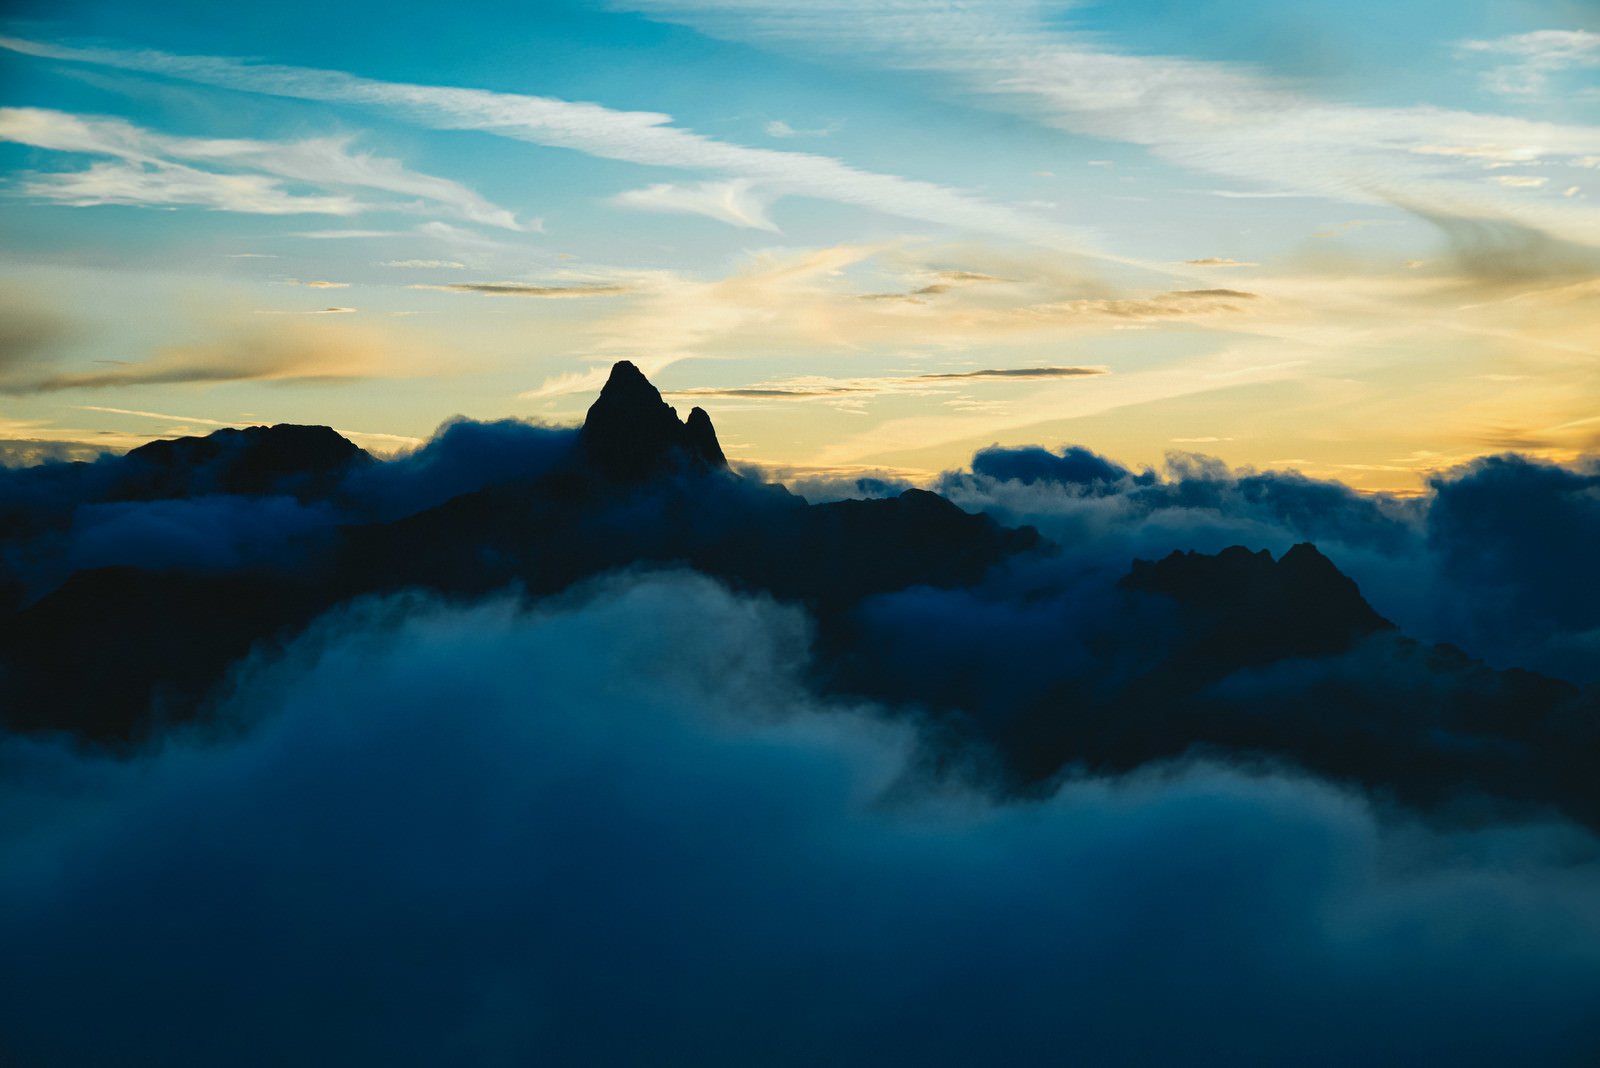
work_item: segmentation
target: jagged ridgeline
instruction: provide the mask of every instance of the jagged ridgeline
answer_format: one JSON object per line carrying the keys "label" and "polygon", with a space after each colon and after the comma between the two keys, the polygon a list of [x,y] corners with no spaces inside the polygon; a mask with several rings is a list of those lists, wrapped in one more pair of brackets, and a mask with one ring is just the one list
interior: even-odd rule
{"label": "jagged ridgeline", "polygon": [[[230,668],[252,653],[269,656],[326,611],[360,596],[415,590],[462,599],[513,589],[537,599],[617,568],[687,567],[806,608],[815,626],[814,684],[833,693],[866,696],[940,724],[941,745],[997,756],[1005,789],[1030,791],[1069,768],[1120,769],[1209,749],[1286,761],[1426,807],[1452,806],[1468,793],[1561,809],[1600,826],[1600,790],[1589,773],[1600,756],[1600,692],[1522,671],[1495,672],[1454,649],[1407,640],[1314,545],[1299,544],[1280,558],[1238,547],[1213,556],[1179,552],[1157,562],[1128,560],[1125,576],[1101,588],[1083,582],[1032,527],[1008,528],[916,488],[892,498],[815,504],[730,470],[708,415],[696,407],[685,422],[632,363],[620,362],[575,433],[509,424],[446,431],[477,436],[471,471],[431,468],[425,456],[381,463],[327,427],[258,427],[147,445],[120,457],[15,471],[0,506],[7,546],[0,628],[0,709],[11,730],[68,733],[95,745],[132,747],[171,723],[203,718],[229,694]],[[142,563],[94,566],[93,532],[133,521],[158,524]],[[191,533],[209,523],[261,532],[249,552],[159,554],[180,526]],[[1027,606],[1030,635],[983,634],[984,613],[997,604]]]}

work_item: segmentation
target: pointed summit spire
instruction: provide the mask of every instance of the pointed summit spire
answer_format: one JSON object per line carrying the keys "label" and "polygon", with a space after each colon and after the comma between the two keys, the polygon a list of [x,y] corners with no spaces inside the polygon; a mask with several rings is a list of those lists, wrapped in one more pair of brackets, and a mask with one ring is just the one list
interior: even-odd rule
{"label": "pointed summit spire", "polygon": [[701,407],[695,406],[691,411],[685,424],[686,440],[691,451],[714,467],[726,467],[727,463],[708,413]]}
{"label": "pointed summit spire", "polygon": [[588,412],[580,440],[587,458],[614,479],[629,481],[641,479],[676,463],[718,469],[727,465],[708,415],[700,408],[693,409],[687,427],[640,370],[629,361],[617,361],[606,384]]}

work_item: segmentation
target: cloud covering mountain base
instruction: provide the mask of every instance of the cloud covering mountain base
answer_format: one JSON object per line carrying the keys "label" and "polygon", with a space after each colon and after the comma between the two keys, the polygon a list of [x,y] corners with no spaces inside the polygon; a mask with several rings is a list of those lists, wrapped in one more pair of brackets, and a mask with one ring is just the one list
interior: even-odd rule
{"label": "cloud covering mountain base", "polygon": [[47,463],[0,476],[6,602],[0,612],[0,1062],[28,1065],[826,1063],[1591,1064],[1600,1046],[1599,690],[1512,666],[1568,662],[1593,672],[1595,469],[1498,456],[1440,476],[1420,501],[1363,497],[1338,484],[1175,457],[1164,475],[1132,472],[1085,449],[986,449],[932,492],[879,482],[805,485],[814,502],[730,470],[703,410],[683,422],[637,369],[619,363],[581,430],[454,421],[417,453],[380,463],[329,429],[288,425],[183,439],[81,464]]}
{"label": "cloud covering mountain base", "polygon": [[1600,871],[1593,840],[1558,821],[1440,833],[1306,777],[1194,763],[1152,767],[1127,778],[1070,778],[1040,802],[997,804],[980,791],[981,767],[933,776],[914,726],[859,703],[819,702],[804,685],[809,627],[804,614],[685,573],[608,580],[529,611],[508,597],[454,608],[413,596],[358,602],[321,621],[280,658],[239,667],[221,719],[125,762],[13,736],[0,749],[0,1053],[20,1064],[543,1063],[1083,1063],[1581,1063],[1600,1046],[1592,999],[1600,984]]}

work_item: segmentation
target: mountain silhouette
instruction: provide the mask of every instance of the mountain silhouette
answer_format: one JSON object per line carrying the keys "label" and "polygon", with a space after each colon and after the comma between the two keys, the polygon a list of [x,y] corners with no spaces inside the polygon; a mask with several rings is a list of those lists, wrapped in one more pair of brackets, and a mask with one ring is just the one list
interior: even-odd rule
{"label": "mountain silhouette", "polygon": [[[1033,529],[1008,530],[926,491],[910,490],[898,498],[810,505],[777,486],[748,482],[729,471],[708,417],[697,408],[686,426],[632,364],[617,365],[566,458],[540,477],[498,482],[397,521],[343,526],[327,544],[308,544],[296,570],[218,574],[119,566],[82,571],[0,625],[0,707],[9,726],[29,730],[63,730],[112,745],[137,741],[158,725],[198,715],[230,665],[255,647],[272,648],[332,606],[360,595],[419,589],[450,596],[485,595],[513,584],[532,596],[554,593],[594,574],[621,567],[688,565],[747,588],[795,600],[828,618],[870,594],[917,585],[952,586],[976,582],[993,564],[1040,543]],[[325,427],[272,427],[169,442],[133,458],[139,477],[155,469],[166,489],[187,483],[254,491],[269,470],[299,488],[372,461]],[[299,448],[309,467],[284,470],[282,460]],[[99,667],[80,671],[88,636]]]}
{"label": "mountain silhouette", "polygon": [[1238,545],[1214,555],[1176,551],[1160,561],[1134,560],[1130,572],[1119,582],[1122,589],[1165,594],[1183,605],[1197,635],[1188,653],[1197,659],[1234,669],[1248,665],[1269,663],[1291,656],[1323,656],[1347,652],[1360,638],[1396,628],[1369,606],[1354,583],[1310,543],[1299,543],[1275,561],[1267,551],[1252,552]]}
{"label": "mountain silhouette", "polygon": [[728,465],[707,412],[696,406],[685,424],[673,408],[664,401],[659,392],[629,360],[616,362],[597,400],[589,407],[578,443],[588,462],[615,480],[637,481],[678,465],[720,470]]}
{"label": "mountain silhouette", "polygon": [[329,427],[282,424],[269,427],[225,428],[206,436],[154,441],[129,451],[124,458],[124,477],[117,486],[114,499],[153,499],[213,493],[236,494],[288,493],[306,499],[327,495],[351,468],[375,463],[374,458]]}
{"label": "mountain silhouette", "polygon": [[805,608],[815,628],[814,682],[826,691],[920,712],[958,760],[975,749],[993,754],[1008,790],[1041,789],[1067,768],[1122,769],[1208,750],[1290,762],[1436,809],[1474,792],[1525,805],[1552,805],[1600,826],[1600,789],[1589,772],[1600,754],[1600,692],[1523,671],[1495,671],[1452,648],[1411,642],[1367,603],[1355,583],[1309,542],[1279,556],[1242,547],[1132,561],[1125,576],[1079,607],[1052,545],[1030,527],[1008,528],[918,488],[891,497],[816,504],[730,470],[707,414],[697,407],[684,422],[632,363],[619,362],[577,432],[517,428],[538,438],[541,460],[408,515],[372,520],[371,484],[402,461],[379,462],[327,427],[257,427],[153,443],[114,459],[22,472],[3,508],[57,540],[68,539],[83,515],[149,501],[236,517],[246,525],[293,504],[293,523],[272,551],[232,565],[92,566],[52,580],[41,568],[13,570],[14,610],[0,617],[0,720],[16,731],[66,732],[87,743],[129,748],[170,724],[202,717],[228,692],[230,668],[252,653],[269,657],[324,612],[354,598],[415,590],[455,599],[513,590],[534,599],[615,570],[686,567]]}

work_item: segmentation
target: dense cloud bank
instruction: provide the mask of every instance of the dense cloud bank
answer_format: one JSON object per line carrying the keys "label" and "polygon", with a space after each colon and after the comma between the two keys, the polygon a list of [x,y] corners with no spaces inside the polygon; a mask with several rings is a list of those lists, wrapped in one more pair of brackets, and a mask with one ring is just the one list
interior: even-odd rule
{"label": "dense cloud bank", "polygon": [[[1497,667],[1523,667],[1583,683],[1600,679],[1600,460],[1563,466],[1513,455],[1486,458],[1436,476],[1420,499],[1358,494],[1345,485],[1288,472],[1232,471],[1213,459],[1174,454],[1163,473],[1135,472],[1083,448],[989,448],[975,453],[970,470],[943,473],[932,487],[966,510],[986,513],[1007,526],[1033,525],[1055,542],[1075,568],[1121,576],[1133,558],[1156,559],[1175,550],[1215,552],[1234,544],[1281,553],[1302,540],[1313,542],[1358,583],[1375,608],[1414,638],[1451,643]],[[423,448],[385,463],[320,442],[277,469],[239,474],[228,466],[243,437],[224,442],[215,455],[177,465],[150,447],[88,463],[48,462],[0,471],[0,617],[50,591],[77,569],[119,564],[220,569],[301,567],[323,531],[350,524],[392,522],[490,485],[539,478],[572,454],[577,432],[507,420],[487,423],[451,420]],[[789,489],[811,501],[895,497],[909,485],[891,479],[861,478],[839,481],[813,476],[788,481]]]}
{"label": "dense cloud bank", "polygon": [[1594,839],[1554,821],[1442,834],[1291,771],[1246,772],[1209,762],[1150,767],[1131,777],[1069,779],[1038,802],[997,804],[976,788],[983,761],[935,777],[914,728],[857,702],[820,702],[807,688],[806,615],[687,574],[609,580],[527,611],[512,597],[450,608],[413,595],[361,602],[326,617],[282,656],[239,668],[219,723],[123,762],[47,740],[7,739],[0,755],[0,1059],[23,1065],[805,1063],[1588,1064],[1600,1048],[1600,870]]}
{"label": "dense cloud bank", "polygon": [[571,452],[577,433],[510,420],[482,423],[459,419],[445,423],[425,446],[387,462],[377,461],[326,427],[226,430],[208,437],[160,441],[121,455],[102,455],[86,462],[64,452],[27,467],[0,468],[0,619],[57,587],[75,570],[116,565],[159,567],[180,566],[199,571],[297,571],[328,539],[317,537],[343,525],[394,521],[497,482],[538,477]]}
{"label": "dense cloud bank", "polygon": [[[1214,553],[1237,543],[1279,554],[1299,542],[1312,541],[1358,584],[1377,610],[1416,639],[1454,644],[1497,667],[1522,667],[1581,682],[1600,681],[1600,463],[1592,458],[1564,466],[1510,454],[1485,458],[1435,476],[1420,499],[1359,494],[1342,483],[1308,478],[1294,472],[1232,471],[1213,459],[1174,454],[1163,474],[1135,473],[1086,449],[990,448],[975,453],[970,471],[945,472],[932,487],[968,511],[982,511],[1006,525],[1031,524],[1058,544],[1074,566],[1123,574],[1132,558],[1156,559],[1178,550]],[[852,479],[842,484],[815,480],[797,489],[813,500],[842,496],[892,495],[903,488],[891,482]]]}

